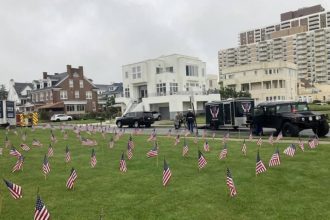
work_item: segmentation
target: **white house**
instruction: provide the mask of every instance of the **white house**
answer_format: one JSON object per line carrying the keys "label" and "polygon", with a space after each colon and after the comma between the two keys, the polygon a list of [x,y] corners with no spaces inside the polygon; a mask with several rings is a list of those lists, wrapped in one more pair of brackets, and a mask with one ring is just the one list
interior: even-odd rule
{"label": "white house", "polygon": [[33,87],[32,83],[21,83],[15,82],[12,78],[9,83],[8,96],[8,98],[7,99],[11,101],[15,101],[18,110],[23,112],[28,111],[28,112],[33,110],[33,106],[31,103],[31,91]]}
{"label": "white house", "polygon": [[174,118],[176,112],[183,112],[192,107],[191,100],[196,111],[200,112],[204,111],[204,104],[209,101],[220,100],[219,94],[208,94],[207,87],[206,63],[195,57],[176,54],[172,54],[131,64],[124,65],[122,68],[123,84],[123,97],[116,98],[116,103],[122,103],[123,112],[140,111],[159,111],[164,119],[169,118]]}

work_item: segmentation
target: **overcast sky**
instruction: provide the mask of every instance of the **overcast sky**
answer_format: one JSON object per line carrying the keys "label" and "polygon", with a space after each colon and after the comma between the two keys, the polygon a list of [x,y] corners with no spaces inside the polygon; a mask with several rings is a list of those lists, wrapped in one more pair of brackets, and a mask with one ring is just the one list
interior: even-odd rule
{"label": "overcast sky", "polygon": [[34,79],[40,79],[44,71],[51,73],[66,71],[66,65],[70,63],[73,67],[84,66],[85,74],[96,83],[109,83],[115,81],[122,81],[121,66],[127,64],[164,55],[176,53],[198,57],[207,63],[207,74],[217,74],[217,50],[226,48],[238,46],[238,33],[245,30],[277,23],[280,21],[280,13],[297,9],[303,7],[321,4],[328,12],[330,8],[330,0],[324,0],[220,0],[97,0],[93,1],[75,0],[19,0],[0,0],[0,84],[7,84],[12,77],[16,82],[30,82]]}

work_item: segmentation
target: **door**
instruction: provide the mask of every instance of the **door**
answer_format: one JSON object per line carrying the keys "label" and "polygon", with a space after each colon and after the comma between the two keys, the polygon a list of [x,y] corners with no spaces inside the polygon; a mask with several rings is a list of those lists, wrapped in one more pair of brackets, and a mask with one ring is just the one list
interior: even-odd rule
{"label": "door", "polygon": [[162,119],[170,119],[169,107],[159,107],[159,112],[160,114]]}
{"label": "door", "polygon": [[231,109],[230,103],[224,103],[223,107],[224,115],[223,113],[224,121],[224,125],[230,125],[232,124]]}

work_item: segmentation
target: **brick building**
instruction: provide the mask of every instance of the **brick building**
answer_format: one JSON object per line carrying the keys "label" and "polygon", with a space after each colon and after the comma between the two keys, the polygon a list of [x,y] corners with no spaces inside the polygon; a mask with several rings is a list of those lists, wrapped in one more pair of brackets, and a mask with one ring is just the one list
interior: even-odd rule
{"label": "brick building", "polygon": [[95,112],[97,109],[97,92],[98,88],[92,83],[92,81],[84,76],[83,66],[76,68],[72,68],[71,65],[67,65],[67,71],[63,73],[57,73],[50,75],[46,72],[43,73],[42,79],[36,80],[33,81],[33,89],[31,92],[32,98],[32,102],[36,105],[38,110],[43,110],[50,113],[65,113],[71,115],[79,115],[84,114],[87,112]]}

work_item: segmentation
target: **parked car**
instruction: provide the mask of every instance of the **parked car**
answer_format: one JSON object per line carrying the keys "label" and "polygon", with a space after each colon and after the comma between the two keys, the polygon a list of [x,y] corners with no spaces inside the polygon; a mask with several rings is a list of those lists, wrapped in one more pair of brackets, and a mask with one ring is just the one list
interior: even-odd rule
{"label": "parked car", "polygon": [[156,111],[152,111],[152,113],[154,120],[158,120],[157,121],[161,120],[161,114],[160,113]]}
{"label": "parked car", "polygon": [[70,116],[63,114],[54,114],[51,118],[50,120],[53,121],[70,121],[72,120],[72,116]]}
{"label": "parked car", "polygon": [[145,127],[149,127],[154,123],[154,119],[153,116],[151,112],[129,112],[131,113],[127,113],[121,117],[117,117],[116,119],[116,123],[117,127],[121,128],[123,126],[128,125],[129,127],[133,127],[137,128],[144,124]]}
{"label": "parked car", "polygon": [[329,131],[329,125],[327,121],[327,117],[323,114],[318,113],[310,111],[308,106],[306,102],[282,101],[278,101],[276,102],[269,102],[261,103],[254,109],[253,114],[251,121],[252,121],[251,127],[254,133],[260,133],[264,127],[269,128],[276,128],[277,133],[282,132],[283,136],[298,136],[300,131],[306,129],[312,129],[314,133],[320,137],[325,136]]}

